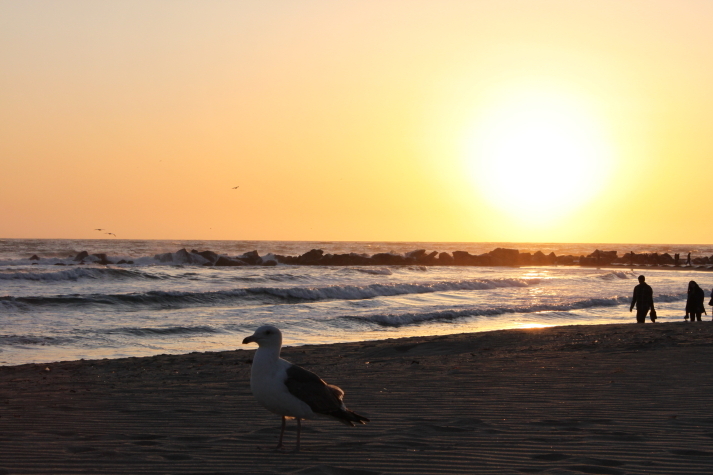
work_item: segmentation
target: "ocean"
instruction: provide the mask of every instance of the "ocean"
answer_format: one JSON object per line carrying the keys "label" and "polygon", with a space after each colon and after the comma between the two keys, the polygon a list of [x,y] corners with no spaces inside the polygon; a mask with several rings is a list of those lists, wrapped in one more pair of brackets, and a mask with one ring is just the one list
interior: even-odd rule
{"label": "ocean", "polygon": [[[644,273],[653,289],[660,322],[683,320],[688,281],[696,280],[710,297],[713,275],[703,269],[591,268],[572,266],[497,267],[425,266],[269,266],[219,267],[158,261],[154,256],[184,249],[208,250],[234,257],[255,249],[260,254],[300,255],[314,248],[330,253],[404,253],[419,249],[443,252],[462,250],[476,255],[501,247],[533,252],[585,255],[597,249],[641,253],[652,252],[700,256],[713,255],[713,245],[362,242],[124,240],[118,239],[76,240],[0,239],[0,365],[227,350],[240,348],[242,339],[263,324],[274,324],[283,330],[285,345],[317,344],[556,325],[635,322],[628,308],[637,275]],[[111,262],[127,261],[131,264],[79,263],[73,259],[80,251],[106,255]]]}

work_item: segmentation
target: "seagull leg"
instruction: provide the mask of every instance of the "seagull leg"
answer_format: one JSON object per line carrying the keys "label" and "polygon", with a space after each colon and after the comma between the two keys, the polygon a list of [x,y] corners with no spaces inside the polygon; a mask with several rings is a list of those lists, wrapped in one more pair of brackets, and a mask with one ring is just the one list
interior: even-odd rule
{"label": "seagull leg", "polygon": [[278,444],[275,448],[275,450],[278,450],[284,448],[283,442],[283,438],[286,426],[286,417],[282,416],[281,432],[280,433]]}
{"label": "seagull leg", "polygon": [[300,450],[300,444],[301,424],[301,419],[297,417],[297,435],[295,452],[299,452]]}

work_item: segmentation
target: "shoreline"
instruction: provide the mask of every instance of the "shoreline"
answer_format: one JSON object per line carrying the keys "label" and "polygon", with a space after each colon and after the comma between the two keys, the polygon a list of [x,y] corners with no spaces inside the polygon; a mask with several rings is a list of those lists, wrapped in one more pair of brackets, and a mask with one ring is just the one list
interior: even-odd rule
{"label": "shoreline", "polygon": [[[654,326],[658,327],[670,325],[689,325],[707,327],[706,323],[711,323],[711,335],[713,339],[713,320],[704,320],[700,322],[676,321],[660,321],[653,324],[647,316],[646,324],[637,324],[632,313],[631,323],[567,324],[559,325],[550,325],[442,334],[409,336],[315,344],[311,343],[290,345],[283,345],[280,357],[287,358],[295,353],[304,353],[308,350],[314,352],[324,352],[351,351],[353,347],[364,348],[430,344],[435,340],[446,340],[479,342],[483,340],[492,341],[489,346],[498,345],[507,346],[516,345],[519,339],[514,337],[507,338],[503,335],[522,333],[520,337],[528,341],[530,337],[550,331],[563,330],[565,335],[571,332],[586,334],[591,334],[605,333],[611,330],[622,331],[629,337],[641,336],[638,331],[625,331],[630,327],[640,328]],[[235,354],[253,353],[257,346],[240,344],[238,348],[230,350],[211,350],[172,354],[168,353],[143,356],[125,356],[114,358],[63,360],[12,365],[0,365],[0,375],[5,368],[34,367],[70,364],[86,364],[95,365],[113,361],[122,363],[154,359],[195,357],[199,355],[206,357],[213,355],[222,358]],[[709,334],[705,329],[702,334]],[[249,331],[244,335],[249,337]],[[617,349],[615,344],[611,349]]]}
{"label": "shoreline", "polygon": [[[640,325],[632,324],[575,325],[292,347],[283,349],[283,357],[312,371],[345,390],[347,407],[373,420],[368,425],[350,429],[328,419],[303,422],[303,450],[299,453],[267,453],[256,446],[275,444],[281,419],[258,406],[249,391],[249,371],[254,347],[229,351],[21,365],[0,367],[0,419],[4,428],[0,450],[0,473],[121,473],[280,473],[365,475],[399,473],[702,473],[711,473],[713,452],[706,449],[713,437],[713,419],[709,415],[713,394],[713,323],[672,322]],[[294,443],[295,423],[289,422],[285,441],[288,448]]]}

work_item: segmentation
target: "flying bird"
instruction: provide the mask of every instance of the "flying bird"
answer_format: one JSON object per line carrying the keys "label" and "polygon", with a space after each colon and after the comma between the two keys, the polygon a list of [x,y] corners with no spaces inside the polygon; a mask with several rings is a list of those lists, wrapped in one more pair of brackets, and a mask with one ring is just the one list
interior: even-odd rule
{"label": "flying bird", "polygon": [[94,230],[98,231],[105,231],[105,229],[101,228],[98,228]]}
{"label": "flying bird", "polygon": [[297,419],[297,438],[295,451],[299,451],[300,445],[301,420],[322,417],[330,417],[352,427],[357,423],[364,424],[370,420],[348,409],[343,403],[344,391],[338,387],[328,384],[315,374],[281,358],[282,335],[279,329],[270,325],[265,325],[258,328],[253,335],[244,339],[243,344],[254,342],[259,346],[253,358],[251,370],[251,391],[259,403],[268,410],[282,417],[282,426],[276,450],[283,448],[283,438],[287,419]]}
{"label": "flying bird", "polygon": [[114,233],[108,232],[104,234],[115,236],[113,237],[117,237],[116,236]]}
{"label": "flying bird", "polygon": [[238,186],[234,186],[236,187],[232,187],[232,189],[237,189],[240,187]]}

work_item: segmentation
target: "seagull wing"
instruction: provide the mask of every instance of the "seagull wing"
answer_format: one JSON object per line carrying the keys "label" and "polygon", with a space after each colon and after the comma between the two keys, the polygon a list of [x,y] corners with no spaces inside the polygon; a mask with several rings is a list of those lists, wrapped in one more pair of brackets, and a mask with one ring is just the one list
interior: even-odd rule
{"label": "seagull wing", "polygon": [[336,386],[327,384],[315,374],[296,365],[291,365],[287,370],[287,376],[285,384],[291,394],[304,402],[316,413],[333,417],[347,425],[354,426],[354,422],[365,424],[369,420],[347,409],[342,402],[345,392]]}

